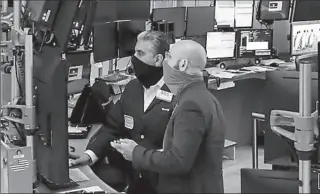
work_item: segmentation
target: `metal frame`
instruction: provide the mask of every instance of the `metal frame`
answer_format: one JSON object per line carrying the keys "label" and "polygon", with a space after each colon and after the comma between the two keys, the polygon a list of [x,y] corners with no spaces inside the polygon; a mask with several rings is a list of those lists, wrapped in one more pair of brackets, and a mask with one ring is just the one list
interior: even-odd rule
{"label": "metal frame", "polygon": [[265,121],[265,115],[258,113],[252,113],[253,123],[253,135],[252,152],[252,168],[257,169],[258,169],[258,150],[257,139],[257,135],[258,125],[257,127],[258,121]]}
{"label": "metal frame", "polygon": [[[316,56],[318,53],[313,53],[315,54],[297,57],[296,61],[300,67],[299,84],[299,113],[287,111],[279,110],[272,110],[270,116],[270,125],[272,131],[293,141],[299,157],[299,193],[311,193],[311,157],[314,151],[314,144],[316,143],[315,136],[315,130],[317,130],[318,126],[314,126],[318,118],[318,110],[311,114],[311,81],[312,63],[303,63],[299,64],[300,60]],[[290,132],[280,127],[282,126],[295,126],[295,132]]]}

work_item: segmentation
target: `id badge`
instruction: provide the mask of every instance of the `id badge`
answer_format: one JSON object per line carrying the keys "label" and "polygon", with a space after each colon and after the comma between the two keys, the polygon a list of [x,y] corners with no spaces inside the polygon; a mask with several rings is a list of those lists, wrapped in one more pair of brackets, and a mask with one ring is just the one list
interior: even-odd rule
{"label": "id badge", "polygon": [[160,89],[157,93],[156,98],[160,100],[166,101],[167,102],[171,102],[173,97],[173,94],[169,92],[161,90]]}
{"label": "id badge", "polygon": [[134,118],[133,117],[128,115],[124,115],[124,121],[125,127],[132,130],[134,127]]}

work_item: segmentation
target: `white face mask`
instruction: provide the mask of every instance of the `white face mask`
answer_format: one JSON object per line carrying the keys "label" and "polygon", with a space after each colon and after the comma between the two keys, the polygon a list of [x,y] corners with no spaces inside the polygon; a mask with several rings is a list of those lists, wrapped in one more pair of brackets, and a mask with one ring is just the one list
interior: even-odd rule
{"label": "white face mask", "polygon": [[193,82],[198,81],[203,81],[203,77],[199,75],[191,75],[180,71],[175,69],[168,65],[166,60],[164,60],[163,65],[163,75],[164,81],[170,90],[174,95],[177,95],[183,87]]}

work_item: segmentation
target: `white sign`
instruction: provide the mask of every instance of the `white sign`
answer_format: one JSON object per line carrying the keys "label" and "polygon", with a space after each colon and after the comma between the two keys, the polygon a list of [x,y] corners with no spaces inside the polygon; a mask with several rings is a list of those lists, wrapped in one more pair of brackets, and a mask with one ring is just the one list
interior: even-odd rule
{"label": "white sign", "polygon": [[282,11],[282,1],[270,1],[269,4],[269,11],[272,12]]}

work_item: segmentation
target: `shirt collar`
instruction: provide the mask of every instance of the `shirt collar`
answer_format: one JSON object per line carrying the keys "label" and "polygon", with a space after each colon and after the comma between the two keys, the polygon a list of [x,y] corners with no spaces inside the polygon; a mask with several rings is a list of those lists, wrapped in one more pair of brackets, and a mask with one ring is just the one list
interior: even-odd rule
{"label": "shirt collar", "polygon": [[[151,86],[150,87],[149,89],[156,87],[157,87],[161,88],[164,84],[164,81],[163,76],[155,85]],[[143,85],[144,90],[148,90],[144,87]]]}

